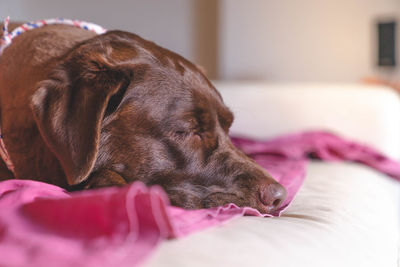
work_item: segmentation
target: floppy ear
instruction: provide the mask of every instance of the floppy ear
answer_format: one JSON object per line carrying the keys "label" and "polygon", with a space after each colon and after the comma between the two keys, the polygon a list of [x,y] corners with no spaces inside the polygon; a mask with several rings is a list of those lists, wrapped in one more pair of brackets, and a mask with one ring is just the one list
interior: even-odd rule
{"label": "floppy ear", "polygon": [[[31,107],[36,123],[43,138],[58,159],[64,171],[69,184],[74,185],[86,180],[91,172],[97,157],[102,119],[109,100],[115,94],[129,85],[132,75],[127,66],[126,59],[119,54],[120,59],[113,58],[113,48],[110,42],[104,43],[95,42],[91,44],[78,46],[52,74],[50,79],[39,82],[37,90],[31,100]],[[125,61],[123,65],[118,63],[123,57]]]}

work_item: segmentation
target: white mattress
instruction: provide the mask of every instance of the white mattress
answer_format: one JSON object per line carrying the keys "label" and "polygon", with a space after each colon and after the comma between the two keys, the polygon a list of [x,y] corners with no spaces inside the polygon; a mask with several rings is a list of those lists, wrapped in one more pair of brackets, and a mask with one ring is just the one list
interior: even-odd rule
{"label": "white mattress", "polygon": [[144,266],[266,266],[283,267],[360,266],[367,267],[386,266],[384,267],[397,266],[398,256],[399,196],[400,188],[398,183],[366,167],[353,163],[339,163],[311,162],[305,183],[290,207],[280,218],[267,218],[243,217],[230,222],[223,226],[203,231],[178,240],[165,241]]}

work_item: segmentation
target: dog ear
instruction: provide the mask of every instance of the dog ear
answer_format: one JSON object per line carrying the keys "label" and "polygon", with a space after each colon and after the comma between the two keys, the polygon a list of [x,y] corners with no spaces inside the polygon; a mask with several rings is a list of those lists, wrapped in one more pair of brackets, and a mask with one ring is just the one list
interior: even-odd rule
{"label": "dog ear", "polygon": [[[128,86],[133,74],[133,67],[127,63],[128,58],[132,59],[135,55],[134,50],[122,42],[104,41],[94,39],[81,45],[73,50],[51,75],[50,79],[40,82],[31,100],[31,107],[36,123],[43,138],[58,159],[64,171],[69,184],[74,185],[86,180],[91,172],[96,160],[99,147],[101,125],[108,102],[111,97]],[[116,45],[121,49],[115,52]]]}

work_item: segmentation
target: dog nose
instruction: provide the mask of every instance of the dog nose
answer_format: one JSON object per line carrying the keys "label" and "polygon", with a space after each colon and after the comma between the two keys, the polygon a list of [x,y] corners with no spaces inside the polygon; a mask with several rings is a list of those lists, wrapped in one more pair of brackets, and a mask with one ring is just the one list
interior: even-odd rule
{"label": "dog nose", "polygon": [[271,213],[277,210],[281,205],[286,198],[286,190],[278,183],[269,183],[269,184],[262,186],[260,190],[260,199],[262,203],[266,208],[268,213]]}

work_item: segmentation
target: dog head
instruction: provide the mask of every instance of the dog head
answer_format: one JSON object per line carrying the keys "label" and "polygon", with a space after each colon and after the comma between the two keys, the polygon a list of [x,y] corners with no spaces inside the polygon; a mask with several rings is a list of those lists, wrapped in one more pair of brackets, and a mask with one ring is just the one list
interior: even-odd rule
{"label": "dog head", "polygon": [[41,134],[58,159],[70,185],[83,184],[90,187],[113,184],[117,176],[121,184],[139,180],[149,185],[157,184],[163,187],[173,204],[186,208],[207,208],[233,202],[239,206],[250,206],[264,212],[273,212],[285,199],[285,190],[252,160],[233,146],[228,134],[234,116],[225,105],[219,93],[196,66],[179,56],[133,34],[119,31],[112,31],[81,43],[69,52],[47,80],[40,82],[31,104],[35,119]]}

